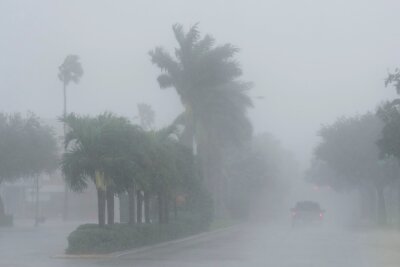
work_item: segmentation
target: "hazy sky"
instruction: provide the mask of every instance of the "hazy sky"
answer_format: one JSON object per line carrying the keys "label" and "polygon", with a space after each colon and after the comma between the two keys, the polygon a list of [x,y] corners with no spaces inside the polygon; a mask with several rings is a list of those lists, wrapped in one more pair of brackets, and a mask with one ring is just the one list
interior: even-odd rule
{"label": "hazy sky", "polygon": [[62,96],[61,85],[57,78],[57,69],[67,54],[80,54],[85,73],[79,85],[68,88],[69,111],[87,114],[97,114],[106,110],[130,117],[136,116],[136,102],[150,103],[156,109],[158,126],[168,124],[182,109],[174,90],[160,90],[156,81],[158,69],[151,64],[147,52],[158,44],[172,50],[175,44],[171,30],[172,23],[180,22],[187,27],[199,21],[201,33],[211,33],[219,43],[229,42],[241,48],[239,59],[244,70],[244,79],[256,83],[251,96],[265,96],[264,100],[255,100],[255,108],[249,112],[257,132],[269,131],[278,137],[286,147],[294,152],[304,167],[317,140],[316,132],[322,123],[331,123],[337,116],[359,114],[374,109],[381,101],[395,97],[394,89],[384,87],[383,81],[388,70],[400,65],[400,1],[364,0],[267,1],[165,0],[154,1],[46,0],[0,0],[0,111],[33,111],[42,117],[53,118],[60,115],[62,110]]}

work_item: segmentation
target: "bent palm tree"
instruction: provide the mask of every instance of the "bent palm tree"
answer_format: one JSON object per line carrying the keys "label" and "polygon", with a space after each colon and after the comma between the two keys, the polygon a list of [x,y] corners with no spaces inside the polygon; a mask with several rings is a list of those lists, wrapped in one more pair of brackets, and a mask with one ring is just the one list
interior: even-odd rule
{"label": "bent palm tree", "polygon": [[158,66],[163,73],[157,78],[161,88],[173,87],[177,92],[185,109],[183,117],[185,128],[183,135],[183,142],[192,149],[194,138],[197,145],[199,153],[202,159],[203,171],[208,187],[212,192],[218,209],[221,209],[222,202],[223,172],[222,167],[223,149],[228,146],[240,145],[243,141],[249,139],[252,133],[252,127],[246,115],[247,109],[252,106],[252,102],[245,92],[251,88],[251,84],[239,81],[238,78],[243,74],[238,62],[233,58],[239,50],[230,44],[215,46],[215,40],[209,34],[201,38],[196,24],[186,34],[181,25],[177,24],[173,26],[174,34],[179,46],[175,50],[175,59],[160,46],[149,52],[152,63]]}
{"label": "bent palm tree", "polygon": [[63,63],[59,67],[58,79],[61,81],[63,85],[64,105],[64,114],[63,112],[64,117],[66,116],[67,112],[67,103],[66,88],[70,82],[78,83],[83,74],[83,69],[80,62],[79,61],[79,56],[75,55],[68,55],[65,59]]}

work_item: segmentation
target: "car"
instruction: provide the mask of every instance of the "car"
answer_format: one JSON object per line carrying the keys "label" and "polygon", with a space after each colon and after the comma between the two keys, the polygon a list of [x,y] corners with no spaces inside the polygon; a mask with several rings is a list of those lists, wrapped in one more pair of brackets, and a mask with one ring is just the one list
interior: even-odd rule
{"label": "car", "polygon": [[301,201],[296,203],[295,207],[291,209],[292,228],[293,227],[300,225],[319,225],[323,223],[325,210],[321,209],[320,205],[316,202],[312,201]]}

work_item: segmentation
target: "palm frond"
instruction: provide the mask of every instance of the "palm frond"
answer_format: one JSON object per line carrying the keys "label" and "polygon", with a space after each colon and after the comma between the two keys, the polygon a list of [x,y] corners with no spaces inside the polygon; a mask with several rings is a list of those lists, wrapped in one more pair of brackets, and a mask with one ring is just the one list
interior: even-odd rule
{"label": "palm frond", "polygon": [[59,72],[58,77],[61,81],[67,85],[71,82],[78,83],[81,77],[83,76],[84,72],[82,67],[79,61],[79,56],[77,55],[68,55],[65,59],[63,63],[59,67]]}
{"label": "palm frond", "polygon": [[80,192],[87,188],[88,184],[88,180],[93,177],[95,168],[90,160],[82,149],[78,148],[75,148],[70,151],[64,153],[61,164],[62,170],[64,174],[65,180],[68,185],[73,191]]}
{"label": "palm frond", "polygon": [[222,61],[230,59],[236,55],[239,51],[239,48],[236,47],[231,44],[228,44],[230,43],[219,46],[216,47],[208,52],[208,57],[214,58],[219,61]]}
{"label": "palm frond", "polygon": [[211,50],[215,43],[215,39],[210,35],[209,36],[208,34],[204,36],[204,38],[197,42],[194,46],[194,53],[198,55],[202,55],[210,50]]}
{"label": "palm frond", "polygon": [[168,74],[162,73],[164,74],[159,75],[157,79],[158,82],[160,86],[160,88],[164,89],[166,88],[173,87],[174,85],[174,81],[172,77]]}
{"label": "palm frond", "polygon": [[172,76],[176,76],[178,73],[180,69],[179,68],[179,64],[171,57],[169,53],[168,53],[161,47],[156,47],[155,49],[149,52],[150,57],[151,55],[151,60],[153,64],[157,65],[161,70],[161,71],[165,71],[171,75]]}
{"label": "palm frond", "polygon": [[172,27],[174,35],[177,41],[181,47],[185,46],[185,34],[183,30],[183,26],[180,24],[177,23],[172,26]]}
{"label": "palm frond", "polygon": [[199,39],[200,37],[200,33],[198,29],[198,27],[199,23],[196,23],[191,27],[185,36],[185,46],[186,48],[190,48],[194,46]]}

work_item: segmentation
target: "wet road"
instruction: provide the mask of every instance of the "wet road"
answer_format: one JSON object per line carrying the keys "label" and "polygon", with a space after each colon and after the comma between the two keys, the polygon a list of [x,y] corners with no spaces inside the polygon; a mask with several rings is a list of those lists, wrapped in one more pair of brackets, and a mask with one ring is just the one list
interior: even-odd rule
{"label": "wet road", "polygon": [[382,265],[376,261],[376,249],[373,245],[374,238],[367,234],[359,232],[352,232],[337,228],[324,227],[320,228],[292,229],[286,225],[282,226],[248,225],[234,228],[211,235],[207,235],[181,242],[133,253],[128,253],[116,258],[104,259],[56,259],[50,257],[62,253],[66,245],[65,236],[76,225],[66,225],[62,226],[42,226],[38,229],[18,227],[8,230],[4,229],[0,230],[0,267],[22,267],[33,266],[37,267],[58,266],[90,267],[99,266],[121,266],[154,267],[159,266],[166,267],[223,266],[304,267],[367,267],[400,266],[395,264]]}

